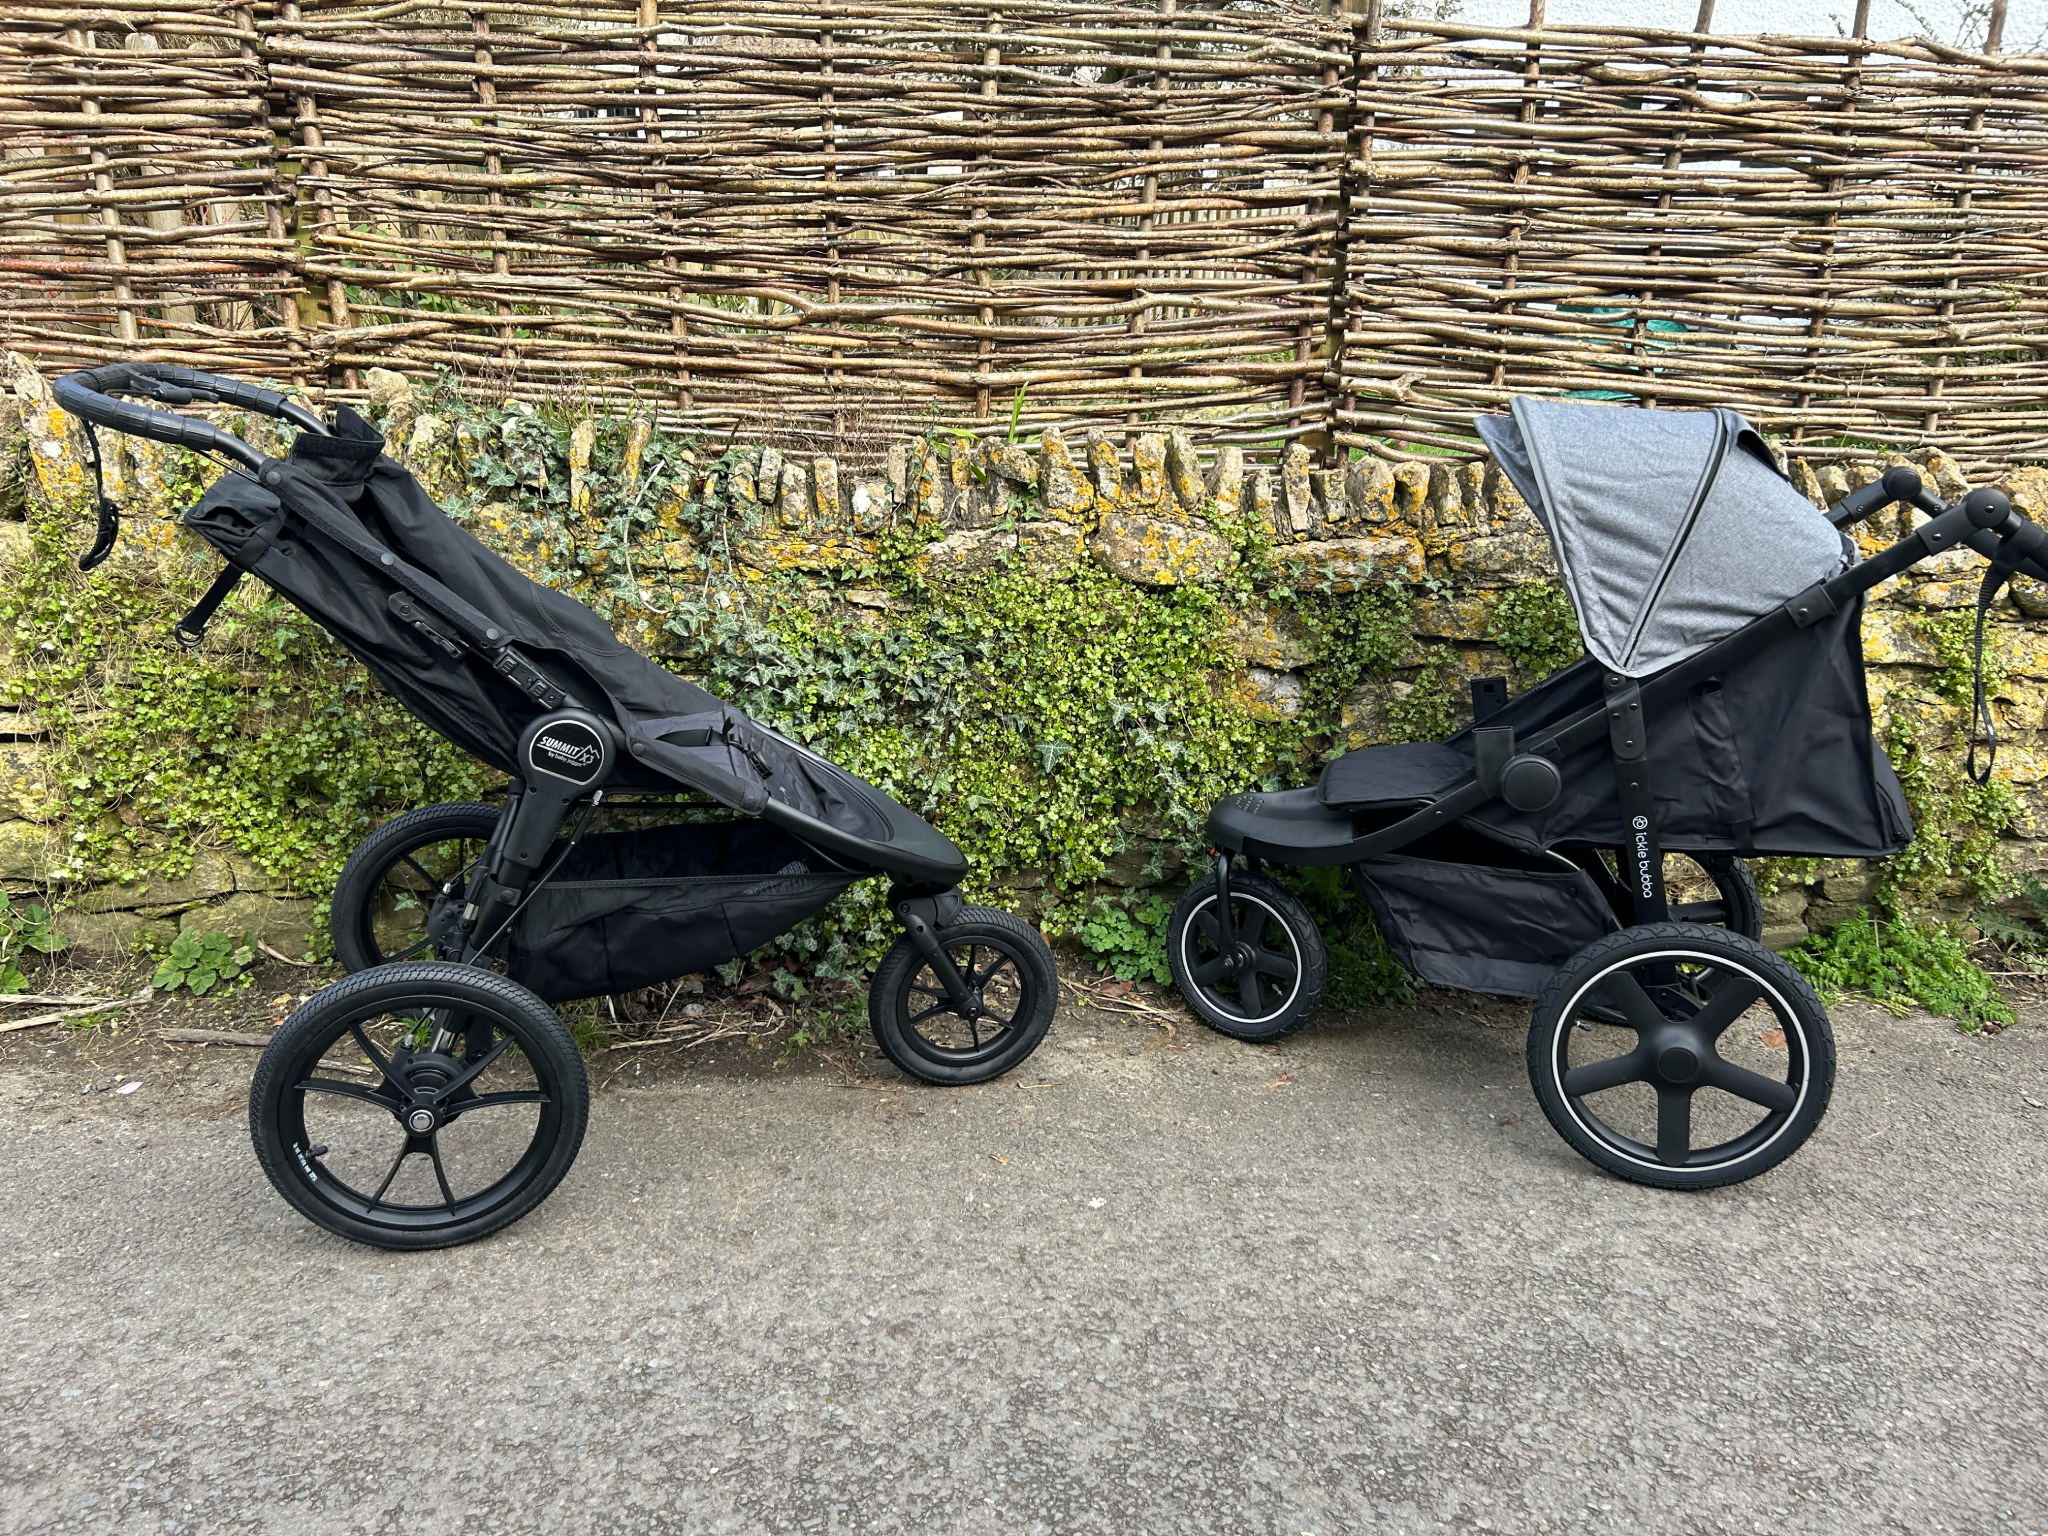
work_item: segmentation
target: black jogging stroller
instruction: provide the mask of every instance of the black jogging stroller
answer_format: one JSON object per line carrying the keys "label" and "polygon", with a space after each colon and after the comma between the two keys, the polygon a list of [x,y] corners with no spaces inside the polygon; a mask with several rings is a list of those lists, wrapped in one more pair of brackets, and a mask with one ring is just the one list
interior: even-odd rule
{"label": "black jogging stroller", "polygon": [[[903,1071],[937,1084],[984,1083],[1020,1063],[1045,1036],[1057,998],[1052,956],[1039,932],[1011,915],[966,905],[957,889],[969,866],[952,841],[889,797],[621,644],[590,609],[527,578],[450,521],[347,406],[329,424],[273,391],[164,364],[116,364],[70,375],[54,386],[60,404],[89,423],[223,457],[234,466],[183,517],[229,564],[178,633],[190,645],[237,580],[250,572],[315,619],[417,717],[512,779],[505,804],[434,806],[399,817],[372,834],[348,861],[333,903],[333,940],[350,977],[320,991],[289,1018],[264,1052],[252,1085],[251,1131],[262,1167],[287,1201],[328,1230],[377,1246],[424,1249],[468,1241],[509,1224],[542,1201],[568,1171],[585,1131],[589,1092],[579,1051],[549,1003],[631,991],[704,971],[767,943],[865,877],[888,877],[890,908],[906,930],[871,978],[869,1015],[876,1042]],[[274,459],[205,421],[123,402],[121,395],[172,405],[213,402],[268,415],[299,430],[287,456]],[[118,532],[117,512],[101,491],[99,537],[81,566],[104,560]],[[624,830],[590,831],[600,805]]]}
{"label": "black jogging stroller", "polygon": [[[1898,778],[1873,737],[1858,627],[1864,593],[1918,561],[1964,542],[1989,558],[1978,621],[2013,571],[2044,578],[2048,536],[1989,488],[1946,507],[1903,465],[1821,514],[1788,483],[1761,437],[1733,411],[1671,412],[1524,398],[1476,424],[1493,457],[1547,529],[1589,654],[1509,703],[1502,678],[1474,680],[1474,724],[1445,741],[1354,750],[1331,761],[1314,788],[1229,797],[1209,815],[1214,871],[1182,896],[1168,924],[1168,961],[1180,992],[1206,1024],[1244,1040],[1274,1040],[1300,1027],[1321,1001],[1326,954],[1312,918],[1262,867],[1342,866],[1363,893],[1393,953],[1420,979],[1443,986],[1536,999],[1527,1055],[1533,1089],[1553,1127],[1586,1159],[1625,1178],[1670,1189],[1706,1188],[1750,1178],[1784,1160],[1810,1136],[1829,1103],[1836,1054],[1825,1010],[1798,972],[1760,943],[1762,912],[1745,855],[1875,858],[1904,849],[1913,832]],[[1844,530],[1896,502],[1931,518],[1867,561]]]}

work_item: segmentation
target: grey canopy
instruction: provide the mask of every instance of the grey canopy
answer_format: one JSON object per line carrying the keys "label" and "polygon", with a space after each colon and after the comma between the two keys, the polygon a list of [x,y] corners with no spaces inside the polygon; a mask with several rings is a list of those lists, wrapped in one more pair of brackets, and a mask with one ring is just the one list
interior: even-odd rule
{"label": "grey canopy", "polygon": [[1840,570],[1854,557],[1853,547],[1781,474],[1760,435],[1733,410],[1682,412],[1516,397],[1509,416],[1480,416],[1475,425],[1502,470],[1530,504],[1549,535],[1588,650],[1604,666],[1627,677],[1648,677],[1690,656]]}

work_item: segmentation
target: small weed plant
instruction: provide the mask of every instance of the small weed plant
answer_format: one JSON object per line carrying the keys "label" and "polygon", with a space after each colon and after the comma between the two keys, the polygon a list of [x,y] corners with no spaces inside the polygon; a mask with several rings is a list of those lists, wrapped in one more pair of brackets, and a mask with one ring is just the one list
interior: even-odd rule
{"label": "small weed plant", "polygon": [[203,996],[219,985],[247,981],[246,973],[258,954],[252,936],[211,932],[201,935],[182,933],[172,941],[154,976],[152,985],[165,992],[185,990],[195,996]]}
{"label": "small weed plant", "polygon": [[66,940],[55,931],[52,916],[44,905],[32,902],[17,906],[4,891],[0,891],[0,993],[13,994],[27,991],[29,983],[21,964],[30,955],[51,956],[66,947]]}
{"label": "small weed plant", "polygon": [[1150,894],[1133,902],[1121,903],[1101,897],[1081,926],[1081,943],[1097,957],[1097,968],[1125,981],[1148,980],[1163,986],[1171,983],[1166,946],[1166,929],[1172,908],[1162,895]]}
{"label": "small weed plant", "polygon": [[2013,1011],[1969,954],[1961,938],[1948,926],[1903,915],[1885,920],[1860,913],[1857,920],[1842,923],[1826,936],[1811,938],[1785,955],[1827,1000],[1850,991],[1862,993],[1897,1014],[1914,1004],[1953,1019],[1966,1031],[2013,1022]]}
{"label": "small weed plant", "polygon": [[1292,872],[1286,881],[1304,901],[1322,933],[1328,958],[1328,971],[1323,1005],[1334,1010],[1358,1010],[1403,1004],[1413,1000],[1413,986],[1407,971],[1389,949],[1365,899],[1339,868],[1317,868]]}

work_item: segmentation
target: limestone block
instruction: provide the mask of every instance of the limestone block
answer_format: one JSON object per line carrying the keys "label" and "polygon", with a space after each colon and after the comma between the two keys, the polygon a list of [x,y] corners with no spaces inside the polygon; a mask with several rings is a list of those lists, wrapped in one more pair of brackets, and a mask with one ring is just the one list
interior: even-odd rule
{"label": "limestone block", "polygon": [[1218,448],[1215,464],[1206,484],[1209,496],[1214,500],[1218,513],[1223,516],[1233,517],[1239,514],[1244,504],[1245,471],[1243,450],[1234,444]]}
{"label": "limestone block", "polygon": [[1040,579],[1056,579],[1067,574],[1087,556],[1083,531],[1074,524],[1051,520],[1024,522],[1017,531],[1017,550],[1024,567],[1030,574]]}
{"label": "limestone block", "polygon": [[1166,466],[1166,440],[1162,434],[1148,433],[1139,435],[1132,444],[1134,481],[1126,500],[1126,506],[1133,511],[1150,512],[1158,516],[1169,517],[1173,515],[1169,502]]}
{"label": "limestone block", "polygon": [[150,926],[144,918],[132,912],[93,914],[76,911],[58,913],[54,920],[55,929],[68,943],[67,957],[75,959],[121,959],[133,952],[138,938],[145,927]]}
{"label": "limestone block", "polygon": [[1039,464],[1037,458],[1026,448],[1012,444],[991,444],[989,462],[992,472],[1008,482],[1019,486],[1036,487],[1039,483]]}
{"label": "limestone block", "polygon": [[1281,474],[1281,489],[1287,527],[1296,538],[1307,538],[1313,531],[1313,505],[1312,486],[1309,478],[1312,459],[1308,449],[1299,442],[1290,442],[1285,451]]}
{"label": "limestone block", "polygon": [[1340,712],[1340,725],[1348,750],[1356,750],[1386,744],[1395,739],[1395,734],[1388,722],[1388,713],[1396,697],[1395,689],[1410,687],[1387,679],[1374,678],[1362,683],[1345,697]]}
{"label": "limestone block", "polygon": [[864,532],[872,533],[886,526],[894,499],[888,482],[883,479],[862,478],[854,481],[850,498],[852,526]]}
{"label": "limestone block", "polygon": [[1489,519],[1485,503],[1485,489],[1490,464],[1489,460],[1472,460],[1461,464],[1454,470],[1454,477],[1459,484],[1467,521],[1476,524],[1483,524]]}
{"label": "limestone block", "polygon": [[223,901],[192,908],[179,917],[180,931],[197,935],[215,932],[236,935],[247,932],[289,957],[297,958],[308,949],[313,932],[314,903],[310,900],[281,898],[262,894],[237,894]]}
{"label": "limestone block", "polygon": [[1414,604],[1410,622],[1413,633],[1422,638],[1468,643],[1483,640],[1490,636],[1494,603],[1491,598],[1455,596],[1422,598]]}
{"label": "limestone block", "polygon": [[1319,469],[1310,471],[1312,515],[1316,529],[1328,536],[1341,536],[1350,531],[1350,511],[1344,489],[1344,471]]}
{"label": "limestone block", "polygon": [[919,444],[914,440],[908,443],[900,442],[889,445],[885,455],[884,476],[888,485],[892,503],[909,500],[909,473]]}
{"label": "limestone block", "polygon": [[1143,585],[1163,587],[1201,583],[1215,579],[1236,564],[1236,553],[1225,540],[1208,529],[1127,513],[1106,515],[1091,545],[1100,562],[1118,577]]}
{"label": "limestone block", "polygon": [[1809,903],[1809,897],[1805,887],[1789,886],[1762,897],[1760,901],[1761,914],[1766,924],[1784,924],[1802,922]]}
{"label": "limestone block", "polygon": [[24,821],[0,822],[0,879],[32,882],[39,885],[47,882],[52,868],[59,861],[62,851],[61,838],[54,829]]}
{"label": "limestone block", "polygon": [[636,488],[641,478],[645,449],[652,435],[652,424],[645,416],[636,416],[629,422],[621,465],[621,479],[628,488]]}
{"label": "limestone block", "polygon": [[1855,921],[1868,921],[1871,915],[1871,902],[1836,902],[1823,901],[1810,904],[1805,913],[1805,924],[1809,931],[1816,934],[1826,933],[1843,923]]}
{"label": "limestone block", "polygon": [[945,492],[946,478],[944,466],[935,448],[928,443],[915,443],[914,471],[912,491],[914,519],[936,526],[943,522],[946,506]]}
{"label": "limestone block", "polygon": [[1430,482],[1429,467],[1416,461],[1406,461],[1395,466],[1393,472],[1395,484],[1395,520],[1419,532],[1426,524]]}
{"label": "limestone block", "polygon": [[368,404],[373,413],[387,414],[403,406],[410,406],[414,397],[412,382],[405,376],[391,370],[372,367],[361,376],[368,395]]}
{"label": "limestone block", "polygon": [[2027,617],[2036,619],[2048,617],[2048,583],[2043,583],[2029,577],[2015,576],[2009,580],[2008,593],[2014,606]]}
{"label": "limestone block", "polygon": [[1972,487],[1960,467],[1951,457],[1935,448],[1916,449],[1907,458],[1923,470],[1923,477],[1945,501],[1952,502],[1961,498]]}
{"label": "limestone block", "polygon": [[1006,564],[1018,545],[1018,536],[1010,531],[984,528],[959,530],[927,548],[926,557],[933,580],[956,581],[984,575]]}
{"label": "limestone block", "polygon": [[783,456],[778,448],[762,448],[755,471],[756,490],[753,497],[771,509],[778,501],[782,477]]}
{"label": "limestone block", "polygon": [[1265,471],[1259,471],[1252,476],[1250,482],[1250,505],[1254,526],[1266,530],[1276,544],[1286,544],[1294,537],[1277,498],[1273,475]]}
{"label": "limestone block", "polygon": [[223,855],[233,881],[233,889],[238,892],[274,893],[290,890],[289,883],[281,877],[270,874],[262,870],[243,854],[230,850]]}
{"label": "limestone block", "polygon": [[12,587],[17,574],[27,562],[32,552],[32,535],[26,522],[0,521],[0,582]]}
{"label": "limestone block", "polygon": [[1374,583],[1422,581],[1424,573],[1423,553],[1418,541],[1398,536],[1317,541],[1290,545],[1273,552],[1283,585],[1348,593]]}
{"label": "limestone block", "polygon": [[1760,940],[1764,947],[1775,952],[1790,950],[1810,937],[1809,929],[1802,923],[1778,924],[1766,923],[1762,929]]}
{"label": "limestone block", "polygon": [[1043,502],[1047,510],[1085,527],[1093,521],[1096,497],[1081,466],[1075,461],[1061,433],[1055,428],[1049,428],[1042,434],[1040,446],[1040,479]]}
{"label": "limestone block", "polygon": [[1185,430],[1176,428],[1167,435],[1166,475],[1168,486],[1184,513],[1194,515],[1203,512],[1208,495],[1193,442]]}
{"label": "limestone block", "polygon": [[1858,860],[1827,860],[1820,865],[1820,882],[1825,899],[1832,903],[1847,903],[1868,902],[1875,897],[1879,881],[1879,868],[1874,862]]}
{"label": "limestone block", "polygon": [[1541,531],[1533,511],[1508,476],[1489,460],[1481,482],[1482,515],[1475,520],[1492,524],[1497,531],[1507,528],[1531,528]]}
{"label": "limestone block", "polygon": [[31,821],[51,820],[55,809],[53,802],[57,786],[41,745],[34,742],[0,743],[0,816]]}
{"label": "limestone block", "polygon": [[1822,492],[1823,506],[1833,506],[1849,493],[1851,485],[1841,466],[1836,464],[1829,464],[1822,467],[1815,473]]}
{"label": "limestone block", "polygon": [[1866,664],[1871,666],[1904,665],[1931,667],[1938,663],[1934,646],[1913,621],[1909,610],[1886,604],[1878,604],[1866,609],[1861,623]]}
{"label": "limestone block", "polygon": [[1125,495],[1122,467],[1115,447],[1098,431],[1091,429],[1087,437],[1087,455],[1096,493],[1102,499],[1106,509],[1121,508]]}
{"label": "limestone block", "polygon": [[572,514],[586,515],[591,511],[592,497],[588,478],[596,434],[596,422],[585,418],[572,429],[568,447],[569,487],[569,506]]}
{"label": "limestone block", "polygon": [[1997,484],[2008,496],[2016,509],[2037,522],[2048,521],[2048,470],[2038,466],[2026,466],[2013,471]]}
{"label": "limestone block", "polygon": [[1248,664],[1271,669],[1291,670],[1308,665],[1315,655],[1314,636],[1304,621],[1290,609],[1274,605],[1265,605],[1232,612],[1224,631],[1223,644],[1233,654]]}
{"label": "limestone block", "polygon": [[791,529],[804,529],[810,521],[809,475],[804,466],[785,462],[781,467],[777,513],[782,526]]}
{"label": "limestone block", "polygon": [[810,468],[812,507],[815,519],[814,526],[821,530],[836,532],[846,527],[845,513],[841,500],[840,474],[835,461],[826,455],[813,458]]}
{"label": "limestone block", "polygon": [[1254,666],[1231,680],[1230,693],[1239,706],[1253,718],[1266,721],[1292,720],[1300,715],[1304,694],[1304,683],[1299,675],[1291,671]]}
{"label": "limestone block", "polygon": [[208,850],[195,852],[191,869],[180,877],[158,877],[138,884],[96,886],[79,894],[73,904],[77,910],[93,913],[146,909],[157,910],[182,907],[234,893],[237,888],[236,870],[227,856]]}
{"label": "limestone block", "polygon": [[1818,508],[1825,509],[1825,493],[1813,469],[1804,460],[1794,459],[1789,463],[1789,478],[1795,489]]}
{"label": "limestone block", "polygon": [[1536,578],[1557,578],[1554,552],[1548,538],[1539,527],[1533,526],[1454,539],[1445,545],[1442,552],[1443,566],[1452,574],[1477,585],[1488,587],[1518,586]]}
{"label": "limestone block", "polygon": [[1374,457],[1352,460],[1345,472],[1345,498],[1352,521],[1374,529],[1381,528],[1393,519],[1395,482],[1391,466]]}

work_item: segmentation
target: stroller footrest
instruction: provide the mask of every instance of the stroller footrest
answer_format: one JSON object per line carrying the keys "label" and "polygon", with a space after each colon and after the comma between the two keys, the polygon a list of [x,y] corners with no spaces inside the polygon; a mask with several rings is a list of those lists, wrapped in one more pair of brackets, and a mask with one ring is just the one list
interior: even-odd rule
{"label": "stroller footrest", "polygon": [[1276,793],[1245,793],[1223,799],[1211,811],[1206,830],[1218,850],[1299,866],[1346,864],[1357,859],[1353,847],[1358,837],[1351,812],[1333,810],[1321,804],[1313,787]]}

